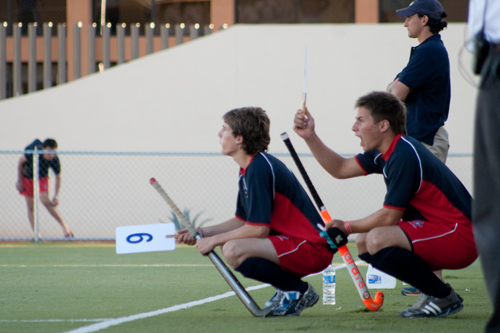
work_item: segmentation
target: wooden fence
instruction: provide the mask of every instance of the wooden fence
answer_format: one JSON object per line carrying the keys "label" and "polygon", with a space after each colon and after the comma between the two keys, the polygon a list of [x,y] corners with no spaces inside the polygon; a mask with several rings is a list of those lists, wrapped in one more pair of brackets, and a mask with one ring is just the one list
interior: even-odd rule
{"label": "wooden fence", "polygon": [[[59,24],[55,28],[51,22],[42,24],[42,30],[34,23],[29,24],[27,36],[22,36],[22,24],[18,23],[9,28],[5,21],[0,27],[0,100],[5,98],[14,97],[67,82],[143,56],[161,50],[210,34],[213,30],[213,25],[201,26],[197,24],[190,25],[178,24],[172,27],[168,23],[157,26],[153,23],[148,24],[141,28],[140,24],[133,24],[128,26],[124,24],[116,25],[116,34],[112,36],[112,27],[110,23],[100,28],[95,24],[83,26],[80,22],[68,28],[65,24]],[[11,35],[7,35],[7,31],[12,31]]]}

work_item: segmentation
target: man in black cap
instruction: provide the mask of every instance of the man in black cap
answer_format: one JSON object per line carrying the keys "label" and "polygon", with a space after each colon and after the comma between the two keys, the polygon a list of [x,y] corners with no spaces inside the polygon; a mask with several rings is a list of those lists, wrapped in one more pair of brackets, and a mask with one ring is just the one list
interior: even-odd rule
{"label": "man in black cap", "polygon": [[[412,47],[408,64],[387,87],[388,91],[394,94],[404,102],[407,108],[407,134],[418,140],[444,163],[448,154],[449,145],[448,134],[443,125],[448,117],[451,95],[449,58],[447,51],[441,39],[439,32],[447,26],[447,22],[442,20],[447,16],[441,4],[436,0],[415,0],[407,8],[396,10],[397,14],[405,18],[404,26],[408,29],[408,37],[417,39],[419,43],[417,47]],[[416,287],[402,288],[402,294],[407,295],[424,297]],[[435,271],[436,275],[443,281],[442,271]]]}

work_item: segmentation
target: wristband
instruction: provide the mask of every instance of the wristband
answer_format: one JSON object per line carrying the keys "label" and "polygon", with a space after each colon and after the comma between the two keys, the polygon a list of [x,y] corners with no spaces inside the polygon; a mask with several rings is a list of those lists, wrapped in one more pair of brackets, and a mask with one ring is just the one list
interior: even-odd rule
{"label": "wristband", "polygon": [[350,227],[350,223],[349,221],[345,221],[344,224],[346,230],[349,236],[352,232],[352,231]]}
{"label": "wristband", "polygon": [[201,237],[204,238],[205,237],[203,232],[202,232],[201,228],[197,228],[197,230]]}

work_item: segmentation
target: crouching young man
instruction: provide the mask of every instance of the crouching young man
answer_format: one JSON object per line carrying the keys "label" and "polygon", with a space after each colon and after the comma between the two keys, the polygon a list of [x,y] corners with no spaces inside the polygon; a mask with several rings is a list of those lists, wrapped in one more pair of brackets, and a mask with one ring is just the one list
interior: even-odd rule
{"label": "crouching young man", "polygon": [[360,258],[380,270],[421,290],[422,294],[412,308],[401,311],[400,316],[405,318],[424,317],[440,317],[459,312],[463,307],[462,300],[451,287],[440,280],[432,271],[444,269],[461,269],[471,264],[477,257],[471,222],[471,195],[449,168],[418,141],[406,135],[406,110],[404,105],[395,95],[385,92],[373,92],[359,98],[356,103],[357,113],[352,129],[361,142],[364,153],[348,158],[344,158],[326,146],[316,134],[314,119],[309,111],[296,113],[294,120],[294,131],[304,139],[313,154],[322,167],[334,177],[341,179],[363,176],[374,173],[383,175],[387,188],[382,208],[364,218],[349,221],[335,220],[327,224],[327,233],[331,240],[344,239],[351,233],[359,233],[356,242]]}
{"label": "crouching young man", "polygon": [[240,168],[238,183],[239,189],[235,216],[227,221],[217,225],[198,229],[203,238],[195,240],[185,231],[179,232],[178,242],[196,245],[201,254],[206,255],[216,247],[220,245],[222,254],[229,265],[248,278],[271,284],[278,290],[265,305],[274,307],[268,316],[297,316],[305,309],[313,306],[318,301],[319,296],[312,285],[302,280],[304,276],[321,271],[331,264],[333,254],[327,242],[319,234],[323,221],[303,188],[289,169],[279,160],[266,152],[270,141],[270,121],[265,111],[257,107],[246,107],[229,111],[223,117],[223,125],[218,135],[223,154],[232,157]]}

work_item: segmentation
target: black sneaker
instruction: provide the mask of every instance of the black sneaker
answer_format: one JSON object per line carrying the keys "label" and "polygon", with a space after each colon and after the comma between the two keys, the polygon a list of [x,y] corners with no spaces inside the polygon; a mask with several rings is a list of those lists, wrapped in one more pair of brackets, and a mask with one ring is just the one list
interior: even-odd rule
{"label": "black sneaker", "polygon": [[439,298],[431,296],[426,295],[418,299],[414,306],[401,312],[400,313],[400,317],[407,318],[430,317],[442,317],[456,313],[463,309],[463,305],[452,287],[449,295],[443,298]]}
{"label": "black sneaker", "polygon": [[270,312],[267,316],[298,316],[305,309],[311,307],[316,304],[319,299],[319,296],[313,287],[308,283],[308,287],[307,291],[301,295],[301,293],[292,291],[290,292],[283,292],[284,296],[279,306]]}

